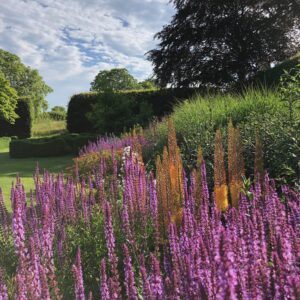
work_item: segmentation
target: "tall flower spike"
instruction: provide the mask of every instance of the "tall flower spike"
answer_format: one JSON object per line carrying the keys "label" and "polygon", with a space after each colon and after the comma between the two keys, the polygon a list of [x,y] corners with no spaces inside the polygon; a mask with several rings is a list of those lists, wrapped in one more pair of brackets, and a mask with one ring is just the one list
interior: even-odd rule
{"label": "tall flower spike", "polygon": [[2,270],[0,268],[0,300],[8,300],[8,292],[7,287],[4,281]]}
{"label": "tall flower spike", "polygon": [[106,245],[107,245],[109,261],[111,265],[111,269],[112,277],[110,281],[111,293],[111,299],[118,299],[118,298],[120,294],[119,277],[118,268],[118,257],[116,256],[115,249],[115,237],[113,231],[112,218],[111,211],[109,203],[106,200],[104,203],[104,211],[105,231]]}
{"label": "tall flower spike", "polygon": [[83,277],[81,261],[81,258],[80,249],[78,248],[76,256],[76,260],[75,263],[72,268],[73,272],[74,279],[75,283],[75,300],[85,300],[84,290]]}
{"label": "tall flower spike", "polygon": [[156,300],[164,299],[163,286],[163,282],[160,269],[159,262],[156,257],[152,254],[151,255],[152,273],[150,278],[152,294],[153,295],[153,299],[158,299]]}
{"label": "tall flower spike", "polygon": [[105,259],[102,259],[101,262],[100,271],[101,276],[100,281],[101,282],[100,287],[101,299],[104,300],[109,300],[111,299],[108,286],[107,279],[106,268],[106,264]]}
{"label": "tall flower spike", "polygon": [[42,294],[41,287],[40,275],[39,268],[40,263],[39,260],[38,256],[35,249],[34,239],[31,236],[30,241],[30,249],[31,263],[30,270],[32,274],[31,282],[30,286],[31,290],[31,295],[33,299],[41,299]]}
{"label": "tall flower spike", "polygon": [[217,209],[221,211],[225,211],[228,207],[228,189],[226,181],[226,175],[224,163],[224,152],[223,148],[221,131],[217,129],[215,137],[214,165],[214,189],[216,205]]}
{"label": "tall flower spike", "polygon": [[231,119],[228,125],[228,165],[229,183],[231,199],[232,206],[236,208],[238,207],[238,202],[240,190],[243,184],[242,177],[245,173],[244,169],[243,148],[239,129],[233,127]]}
{"label": "tall flower spike", "polygon": [[141,256],[140,261],[140,269],[143,285],[143,296],[145,300],[152,300],[153,298],[151,291],[150,283],[148,278],[146,269],[145,265],[144,258],[145,257]]}
{"label": "tall flower spike", "polygon": [[132,267],[131,259],[129,253],[128,247],[124,244],[123,246],[124,258],[124,266],[125,280],[125,284],[126,292],[128,299],[137,300],[138,300],[137,290],[135,285],[133,268]]}

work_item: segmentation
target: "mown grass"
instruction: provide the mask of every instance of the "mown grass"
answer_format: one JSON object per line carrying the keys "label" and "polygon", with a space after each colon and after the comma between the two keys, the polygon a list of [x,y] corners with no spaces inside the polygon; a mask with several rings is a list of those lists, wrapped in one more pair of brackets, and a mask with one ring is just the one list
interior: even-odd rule
{"label": "mown grass", "polygon": [[32,133],[33,137],[43,137],[51,135],[59,134],[67,132],[66,127],[66,121],[60,121],[52,120],[48,118],[43,118],[35,121],[33,123]]}
{"label": "mown grass", "polygon": [[30,189],[34,189],[33,173],[35,172],[35,168],[38,162],[39,167],[41,171],[45,169],[52,173],[58,173],[64,171],[67,167],[72,165],[72,155],[57,157],[34,158],[18,159],[11,159],[9,156],[9,144],[10,138],[3,137],[5,138],[0,138],[0,186],[3,192],[5,202],[10,210],[10,192],[12,184],[15,180],[18,174],[21,178],[22,182],[26,188],[26,192],[30,192]]}

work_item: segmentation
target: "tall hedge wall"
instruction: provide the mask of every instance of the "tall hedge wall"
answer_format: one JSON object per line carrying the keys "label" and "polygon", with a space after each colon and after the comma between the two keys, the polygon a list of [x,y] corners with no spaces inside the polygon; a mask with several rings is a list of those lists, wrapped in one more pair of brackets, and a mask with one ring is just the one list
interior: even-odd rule
{"label": "tall hedge wall", "polygon": [[17,109],[16,107],[16,112],[19,117],[15,122],[14,124],[11,124],[6,121],[2,119],[0,119],[0,136],[16,136],[20,138],[26,138],[31,137],[32,123],[32,117],[31,112],[30,103],[28,98],[18,99]]}
{"label": "tall hedge wall", "polygon": [[[133,107],[132,114],[139,114],[141,105],[139,105],[144,102],[152,107],[153,116],[161,117],[172,112],[172,109],[175,104],[194,95],[194,94],[203,92],[198,89],[186,88],[176,89],[146,90],[141,91],[139,90],[117,92],[120,94],[128,96],[134,103]],[[92,123],[87,117],[87,113],[92,111],[94,104],[100,101],[103,94],[91,92],[92,93],[83,93],[72,96],[68,105],[67,118],[67,128],[71,133],[94,132],[96,131]]]}

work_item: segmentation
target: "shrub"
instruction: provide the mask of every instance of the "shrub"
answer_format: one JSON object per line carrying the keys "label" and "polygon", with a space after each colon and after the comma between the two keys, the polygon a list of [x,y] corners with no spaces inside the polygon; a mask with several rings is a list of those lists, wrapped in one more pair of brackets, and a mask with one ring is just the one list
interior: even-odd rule
{"label": "shrub", "polygon": [[[72,96],[68,106],[67,121],[67,127],[70,132],[91,132],[112,133],[112,130],[122,131],[125,127],[130,128],[135,124],[146,125],[153,116],[160,118],[166,114],[171,113],[174,105],[194,95],[203,91],[196,89],[164,89],[160,90],[155,89],[143,90],[123,91],[117,92],[112,95],[108,93],[84,93]],[[94,123],[96,119],[98,121],[95,128]],[[96,107],[95,111],[92,107]],[[122,115],[122,109],[124,112]]]}
{"label": "shrub", "polygon": [[[269,171],[272,177],[281,178],[287,173],[291,173],[289,179],[299,177],[299,162],[300,152],[299,133],[296,127],[291,127],[288,123],[288,112],[287,108],[281,100],[279,94],[275,92],[250,90],[242,96],[234,95],[220,95],[213,97],[197,97],[193,99],[175,107],[174,112],[171,116],[175,125],[178,141],[181,148],[183,161],[186,169],[191,170],[195,167],[197,158],[197,151],[199,144],[203,148],[204,158],[207,164],[208,174],[213,174],[213,154],[214,150],[213,143],[215,131],[219,128],[225,133],[229,119],[231,119],[234,125],[239,127],[240,129],[247,159],[246,168],[246,175],[251,176],[254,172],[253,165],[256,131],[259,130],[263,146],[265,168]],[[162,153],[163,146],[167,143],[167,122],[163,121],[155,126],[154,130],[145,132],[147,138],[153,141],[154,146],[153,153]],[[223,134],[223,141],[226,145],[226,134]],[[212,186],[212,175],[209,179],[210,186]],[[154,160],[153,156],[147,159]]]}
{"label": "shrub", "polygon": [[29,99],[27,98],[23,98],[18,100],[17,109],[16,107],[16,112],[19,117],[20,118],[17,118],[14,124],[10,124],[10,123],[0,118],[0,136],[17,136],[20,138],[26,138],[31,137],[32,123],[32,114]]}
{"label": "shrub", "polygon": [[63,155],[72,154],[76,155],[82,147],[91,141],[96,140],[97,136],[89,134],[76,135],[78,134],[67,134],[53,137],[34,139],[17,139],[11,140],[9,147],[10,157],[13,158],[41,157],[55,156],[59,156]]}
{"label": "shrub", "polygon": [[[104,150],[100,152],[94,152],[83,155],[74,159],[75,164],[75,168],[77,168],[76,172],[78,172],[79,176],[83,178],[87,178],[89,175],[93,174],[100,165],[101,164],[101,160],[104,160],[106,164],[106,176],[110,177],[113,173],[113,165],[112,152],[109,150]],[[124,149],[120,149],[114,152],[114,153],[117,164],[120,168],[122,160],[123,150]]]}

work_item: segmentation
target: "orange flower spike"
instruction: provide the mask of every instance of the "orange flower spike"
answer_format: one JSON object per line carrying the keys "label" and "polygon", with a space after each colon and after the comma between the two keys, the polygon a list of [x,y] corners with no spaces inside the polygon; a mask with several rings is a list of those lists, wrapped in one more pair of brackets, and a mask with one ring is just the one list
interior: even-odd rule
{"label": "orange flower spike", "polygon": [[233,126],[231,119],[228,124],[228,169],[229,181],[230,183],[237,178],[237,156],[236,158],[237,153],[235,129]]}
{"label": "orange flower spike", "polygon": [[224,152],[223,148],[221,131],[217,130],[215,138],[214,164],[214,183],[215,189],[214,187],[216,205],[219,210],[223,211],[227,209],[228,207],[228,190],[226,182],[226,175],[224,163]]}

